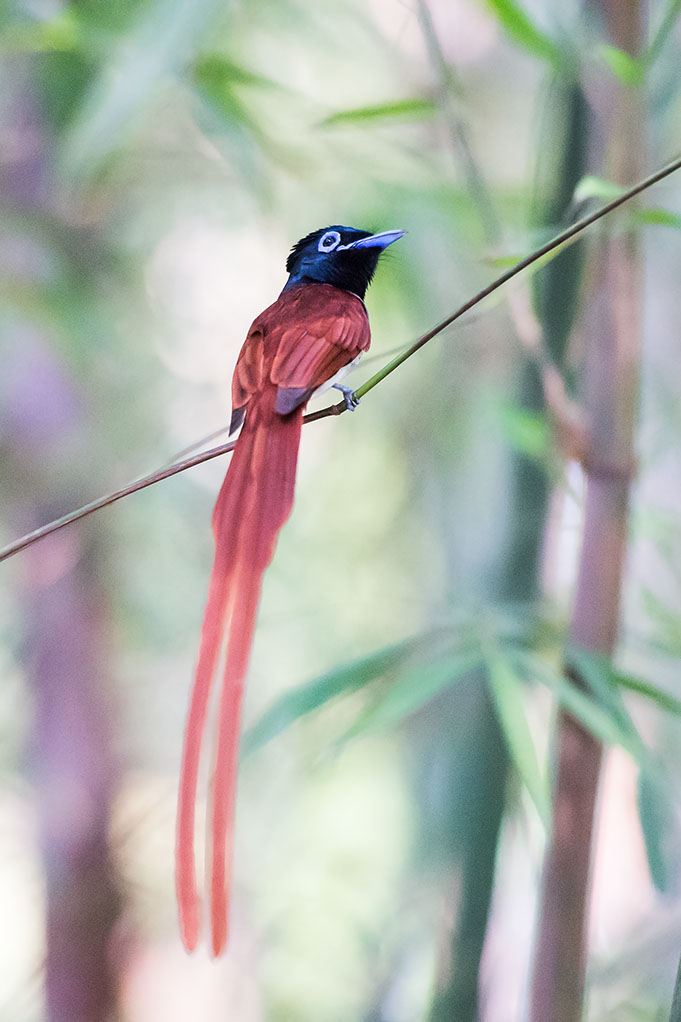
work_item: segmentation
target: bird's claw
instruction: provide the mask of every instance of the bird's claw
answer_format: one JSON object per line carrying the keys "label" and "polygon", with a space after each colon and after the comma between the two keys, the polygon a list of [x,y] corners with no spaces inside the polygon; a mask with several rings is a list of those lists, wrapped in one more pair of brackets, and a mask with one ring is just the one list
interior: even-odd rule
{"label": "bird's claw", "polygon": [[343,394],[345,402],[345,409],[349,411],[353,411],[359,406],[359,398],[356,397],[354,392],[351,388],[339,383],[336,383],[332,386]]}

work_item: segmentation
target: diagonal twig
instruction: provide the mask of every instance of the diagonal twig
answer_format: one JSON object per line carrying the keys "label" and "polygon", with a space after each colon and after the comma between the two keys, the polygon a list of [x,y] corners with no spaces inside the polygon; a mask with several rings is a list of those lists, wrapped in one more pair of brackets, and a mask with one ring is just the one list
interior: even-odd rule
{"label": "diagonal twig", "polygon": [[[464,303],[455,311],[391,360],[353,393],[357,399],[364,397],[431,340],[514,277],[585,230],[589,226],[628,201],[681,168],[681,157],[677,157],[591,214],[581,219],[505,271]],[[86,516],[142,489],[231,451],[236,443],[232,441],[160,469],[131,483],[119,490],[97,499],[17,539],[0,550],[0,563],[41,539]],[[303,420],[307,423],[342,414],[347,408],[343,401],[306,415]]]}

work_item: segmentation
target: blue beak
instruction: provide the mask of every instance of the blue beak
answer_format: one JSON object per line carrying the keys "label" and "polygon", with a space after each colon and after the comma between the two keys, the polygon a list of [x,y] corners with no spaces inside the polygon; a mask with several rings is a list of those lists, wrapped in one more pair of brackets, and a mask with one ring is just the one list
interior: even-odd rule
{"label": "blue beak", "polygon": [[371,248],[375,247],[384,249],[394,242],[400,239],[406,232],[403,230],[398,229],[379,233],[362,238],[352,243],[348,248],[352,249]]}

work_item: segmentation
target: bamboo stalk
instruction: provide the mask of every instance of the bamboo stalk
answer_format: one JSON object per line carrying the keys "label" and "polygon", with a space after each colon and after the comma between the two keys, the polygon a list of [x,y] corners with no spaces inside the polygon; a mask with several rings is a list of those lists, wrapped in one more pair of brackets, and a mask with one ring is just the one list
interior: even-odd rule
{"label": "bamboo stalk", "polygon": [[[590,451],[585,465],[587,484],[583,537],[570,632],[572,645],[611,656],[617,640],[621,591],[627,548],[629,491],[634,459],[634,431],[638,382],[641,276],[637,239],[630,233],[600,238],[595,255],[592,295],[586,318],[585,406],[590,429]],[[587,927],[592,838],[602,755],[601,745],[570,715],[562,711],[558,719],[557,766],[552,836],[545,860],[532,991],[531,1022],[578,1022],[582,1017],[587,951]],[[606,157],[605,176],[622,181],[636,180],[643,145],[642,122],[635,93],[612,80],[610,93],[600,93],[598,117],[601,137],[613,139]],[[642,8],[638,3],[609,0],[599,5],[613,43],[633,55],[640,51]],[[575,684],[581,685],[580,677],[568,662],[567,669]]]}

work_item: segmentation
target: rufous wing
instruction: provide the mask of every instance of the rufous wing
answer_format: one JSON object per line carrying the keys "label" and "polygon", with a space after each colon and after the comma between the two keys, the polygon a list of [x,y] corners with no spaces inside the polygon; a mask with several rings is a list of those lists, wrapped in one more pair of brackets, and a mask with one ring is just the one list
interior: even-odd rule
{"label": "rufous wing", "polygon": [[277,349],[269,378],[278,388],[276,409],[284,415],[307,401],[316,390],[336,375],[370,345],[370,328],[364,304],[356,296],[327,285],[298,288],[295,315],[286,319],[278,331]]}

